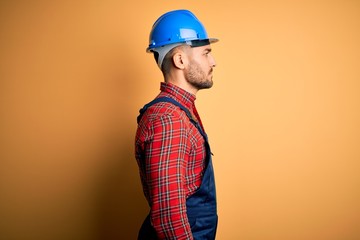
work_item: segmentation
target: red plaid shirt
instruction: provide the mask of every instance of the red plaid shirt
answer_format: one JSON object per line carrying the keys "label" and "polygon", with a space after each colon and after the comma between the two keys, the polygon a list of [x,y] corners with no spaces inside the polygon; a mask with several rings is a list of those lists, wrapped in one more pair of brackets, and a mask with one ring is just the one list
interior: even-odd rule
{"label": "red plaid shirt", "polygon": [[[144,194],[151,208],[150,215],[151,222],[157,233],[159,239],[193,239],[187,217],[186,210],[186,199],[198,189],[200,185],[205,164],[206,151],[204,145],[204,140],[202,136],[196,128],[190,121],[185,112],[176,106],[170,103],[160,102],[150,107],[144,114],[138,125],[135,144],[135,153],[139,168]],[[169,97],[174,99],[187,108],[202,125],[194,104],[195,96],[176,86],[168,83],[161,83],[161,92],[158,97]]]}

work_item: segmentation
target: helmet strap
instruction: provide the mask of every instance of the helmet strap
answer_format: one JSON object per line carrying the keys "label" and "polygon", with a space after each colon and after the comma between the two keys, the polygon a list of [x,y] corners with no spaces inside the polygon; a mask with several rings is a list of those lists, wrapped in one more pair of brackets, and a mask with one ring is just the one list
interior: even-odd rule
{"label": "helmet strap", "polygon": [[157,59],[157,63],[159,68],[161,69],[162,64],[165,57],[167,53],[177,46],[186,44],[192,47],[198,47],[208,45],[210,44],[210,40],[209,39],[206,39],[202,40],[192,40],[184,42],[171,44],[167,45],[157,48],[150,50],[157,53],[158,54]]}

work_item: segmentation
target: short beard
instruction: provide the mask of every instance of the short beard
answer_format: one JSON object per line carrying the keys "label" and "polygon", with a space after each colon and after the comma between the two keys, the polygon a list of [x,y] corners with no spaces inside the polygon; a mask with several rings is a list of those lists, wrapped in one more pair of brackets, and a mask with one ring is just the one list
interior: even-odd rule
{"label": "short beard", "polygon": [[186,80],[195,88],[199,90],[202,89],[208,89],[212,87],[213,86],[213,82],[212,79],[208,80],[207,78],[209,74],[213,71],[211,69],[208,75],[205,74],[196,62],[192,61],[191,61],[189,65],[189,69],[186,74]]}

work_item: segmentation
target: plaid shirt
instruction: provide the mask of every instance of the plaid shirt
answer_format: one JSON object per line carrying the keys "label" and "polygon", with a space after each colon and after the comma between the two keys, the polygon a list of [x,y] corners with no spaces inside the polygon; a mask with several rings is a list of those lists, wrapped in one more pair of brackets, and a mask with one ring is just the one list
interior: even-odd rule
{"label": "plaid shirt", "polygon": [[[205,164],[206,152],[204,145],[204,140],[202,136],[183,111],[173,104],[161,102],[150,107],[144,114],[138,125],[135,144],[135,153],[140,173],[144,194],[151,208],[150,215],[151,222],[157,233],[158,239],[193,239],[186,212],[186,199],[196,191],[200,186]],[[195,96],[176,86],[169,83],[161,83],[161,92],[158,97],[169,97],[175,99],[189,110],[202,126],[202,124],[194,104]]]}

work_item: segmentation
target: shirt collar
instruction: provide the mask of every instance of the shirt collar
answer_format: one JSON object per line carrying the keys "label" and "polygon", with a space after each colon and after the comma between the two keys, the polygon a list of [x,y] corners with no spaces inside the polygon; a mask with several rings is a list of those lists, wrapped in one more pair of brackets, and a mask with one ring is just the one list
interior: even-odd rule
{"label": "shirt collar", "polygon": [[194,101],[196,100],[196,96],[177,86],[173,84],[169,83],[162,82],[161,85],[160,89],[162,92],[170,94],[172,96],[178,101],[187,107],[190,108],[194,105]]}

